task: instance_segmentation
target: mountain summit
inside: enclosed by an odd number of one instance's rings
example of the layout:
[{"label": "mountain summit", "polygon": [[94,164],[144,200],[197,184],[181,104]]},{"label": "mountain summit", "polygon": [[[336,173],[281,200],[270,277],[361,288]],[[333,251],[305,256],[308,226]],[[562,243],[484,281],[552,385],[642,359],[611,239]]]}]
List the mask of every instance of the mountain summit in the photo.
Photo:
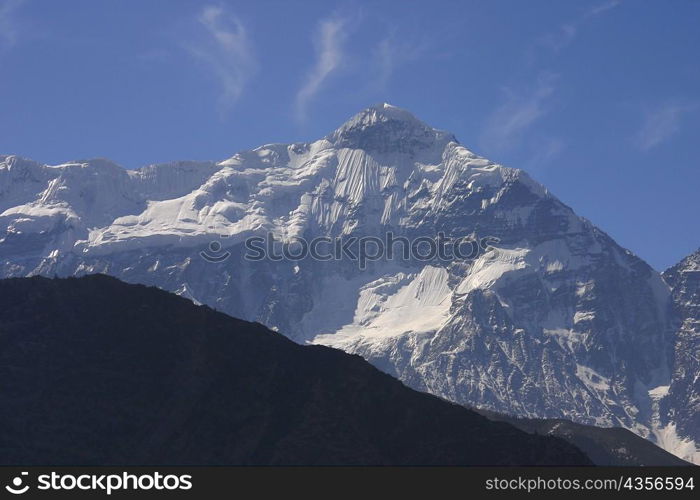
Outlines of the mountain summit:
[{"label": "mountain summit", "polygon": [[418,119],[408,111],[386,103],[382,103],[366,109],[356,115],[326,138],[337,147],[354,147],[375,152],[411,152],[417,150],[443,146],[448,142],[457,142],[452,134],[432,128]]},{"label": "mountain summit", "polygon": [[[1,276],[109,274],[127,281],[155,285],[236,316],[261,322],[300,342],[327,344],[360,355],[411,386],[463,404],[524,418],[563,418],[590,425],[621,426],[661,443],[659,427],[672,413],[657,401],[678,368],[673,354],[675,329],[670,290],[660,274],[551,194],[521,170],[505,167],[480,157],[456,142],[451,134],[431,128],[399,108],[383,104],[361,112],[325,138],[308,143],[266,145],[219,162],[179,163],[146,167],[135,172],[91,168],[86,164],[50,166],[5,159],[0,162],[0,265]],[[384,237],[389,233],[414,241],[440,234],[453,238],[489,238],[495,244],[466,260],[380,259],[362,269],[351,260],[247,261],[244,241],[253,236],[272,236],[281,242],[302,238]],[[682,454],[695,444],[680,448],[666,440],[666,447]]]}]

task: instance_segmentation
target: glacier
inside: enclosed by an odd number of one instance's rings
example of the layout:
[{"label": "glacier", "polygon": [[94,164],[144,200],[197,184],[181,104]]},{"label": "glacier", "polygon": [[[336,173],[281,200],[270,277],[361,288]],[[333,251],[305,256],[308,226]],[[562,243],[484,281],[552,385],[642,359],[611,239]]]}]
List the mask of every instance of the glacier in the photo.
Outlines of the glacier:
[{"label": "glacier", "polygon": [[[682,395],[661,404],[657,388],[671,385],[680,357],[674,354],[678,312],[673,308],[672,289],[658,272],[570,208],[523,171],[496,164],[463,147],[452,134],[432,128],[401,108],[381,103],[364,110],[327,136],[310,143],[268,144],[217,162],[180,162],[148,166],[131,172],[103,158],[49,166],[15,156],[0,156],[0,276],[109,274],[126,281],[158,286],[237,317],[261,322],[301,343],[320,343],[358,354],[410,386],[465,405],[522,417],[565,418],[584,424],[625,427],[689,459],[698,461],[696,441],[680,445],[668,436],[689,404]],[[380,236],[390,233],[412,239],[444,233],[453,237],[494,237],[499,242],[470,260],[444,262],[392,259],[369,262],[365,270],[348,260],[254,261],[246,260],[244,243],[249,237],[272,235],[281,242],[319,237]],[[202,257],[214,241],[230,257],[214,263]]]}]

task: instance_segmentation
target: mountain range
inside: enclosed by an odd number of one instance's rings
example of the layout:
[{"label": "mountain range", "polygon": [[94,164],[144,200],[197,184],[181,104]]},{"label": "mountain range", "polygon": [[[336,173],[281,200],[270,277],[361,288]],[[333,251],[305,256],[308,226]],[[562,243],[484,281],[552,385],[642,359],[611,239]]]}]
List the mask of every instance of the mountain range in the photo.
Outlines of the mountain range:
[{"label": "mountain range", "polygon": [[[464,148],[451,133],[434,129],[400,108],[383,103],[364,110],[327,136],[311,143],[269,144],[218,162],[176,162],[129,171],[107,160],[89,160],[46,166],[15,156],[0,156],[0,277],[65,276],[105,273],[131,283],[153,285],[234,316],[262,323],[297,342],[332,346],[360,356],[414,388],[466,406],[528,419],[560,419],[601,427],[622,426],[685,459],[700,463],[698,413],[698,281],[697,254],[662,275],[573,210],[521,170],[500,166]],[[389,234],[413,241],[442,234],[455,238],[488,239],[493,243],[468,259],[440,260],[381,258],[361,267],[353,259],[247,260],[245,242],[252,237],[270,237],[282,242],[317,238],[382,237]]]}]

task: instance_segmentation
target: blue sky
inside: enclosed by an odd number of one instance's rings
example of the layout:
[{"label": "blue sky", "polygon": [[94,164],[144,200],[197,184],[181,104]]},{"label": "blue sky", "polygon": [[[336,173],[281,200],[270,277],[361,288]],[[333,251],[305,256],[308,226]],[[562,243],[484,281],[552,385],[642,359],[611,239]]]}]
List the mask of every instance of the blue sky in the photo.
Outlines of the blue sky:
[{"label": "blue sky", "polygon": [[493,160],[527,170],[566,203],[660,270],[700,246],[700,132],[700,2],[691,0],[655,1],[395,1],[372,2],[292,1],[102,1],[0,0],[0,153],[20,155],[51,164],[88,157],[108,157],[128,168],[178,159],[220,159],[264,143],[304,141],[321,137],[367,105],[385,101],[408,109],[429,124],[453,132],[465,146]]}]

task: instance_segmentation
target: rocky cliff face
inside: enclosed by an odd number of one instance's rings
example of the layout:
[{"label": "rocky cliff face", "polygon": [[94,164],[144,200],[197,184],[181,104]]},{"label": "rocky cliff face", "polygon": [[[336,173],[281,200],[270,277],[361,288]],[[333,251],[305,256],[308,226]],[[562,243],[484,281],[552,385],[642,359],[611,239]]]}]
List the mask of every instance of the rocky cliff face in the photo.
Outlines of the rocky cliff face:
[{"label": "rocky cliff face", "polygon": [[675,338],[673,372],[670,386],[659,394],[664,426],[659,430],[659,441],[666,440],[669,448],[674,446],[681,454],[694,455],[696,464],[700,461],[697,445],[700,441],[700,249],[664,272],[663,276],[672,288],[672,294],[677,330]]},{"label": "rocky cliff face", "polygon": [[[670,289],[657,272],[573,211],[522,171],[495,164],[462,147],[451,134],[428,127],[404,110],[385,104],[366,109],[328,136],[313,143],[267,145],[218,163],[160,165],[128,172],[102,160],[47,167],[9,156],[0,162],[0,260],[3,276],[107,273],[127,281],[156,285],[239,317],[260,321],[297,341],[329,345],[359,354],[413,387],[468,405],[524,417],[567,418],[584,424],[622,426],[655,440],[660,417],[656,394],[671,382],[674,334],[669,313]],[[463,259],[400,257],[401,249],[360,266],[353,259],[247,260],[244,242],[254,236],[285,242],[318,238],[385,237],[389,234],[412,242],[441,235],[452,238],[488,239],[492,243]]]}]

